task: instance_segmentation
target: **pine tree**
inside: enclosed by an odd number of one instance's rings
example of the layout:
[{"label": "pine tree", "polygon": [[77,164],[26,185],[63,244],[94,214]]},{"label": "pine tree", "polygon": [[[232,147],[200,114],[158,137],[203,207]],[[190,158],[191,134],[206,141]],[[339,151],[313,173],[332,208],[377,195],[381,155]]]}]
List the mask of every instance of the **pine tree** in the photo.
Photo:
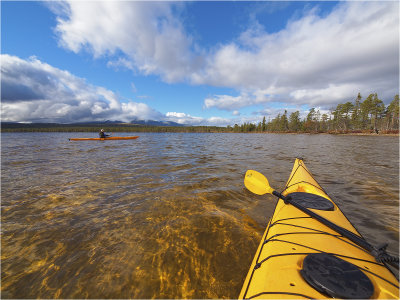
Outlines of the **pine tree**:
[{"label": "pine tree", "polygon": [[266,131],[267,127],[266,129],[266,119],[264,115],[262,122],[262,130],[263,132]]},{"label": "pine tree", "polygon": [[361,103],[360,108],[361,106],[361,117],[362,129],[371,129],[369,125],[370,121],[369,115],[371,114],[373,105],[373,94],[371,94]]},{"label": "pine tree", "polygon": [[382,116],[385,110],[385,107],[383,101],[379,99],[376,93],[375,93],[373,97],[372,104],[371,116],[373,117],[373,128],[377,133],[378,131],[378,123],[381,118],[382,120]]},{"label": "pine tree", "polygon": [[362,98],[360,93],[359,92],[355,101],[355,106],[354,104],[351,117],[351,121],[353,128],[358,129],[359,129],[361,125],[360,118],[360,110],[361,100]]},{"label": "pine tree", "polygon": [[282,131],[287,131],[288,129],[288,125],[287,110],[285,110],[283,116],[282,114],[279,124],[279,128],[280,126],[279,130]]},{"label": "pine tree", "polygon": [[388,122],[387,129],[399,130],[399,95],[397,94],[387,108],[387,116]]},{"label": "pine tree", "polygon": [[301,123],[299,116],[300,115],[299,111],[297,111],[292,113],[291,113],[289,117],[289,122],[288,127],[289,125],[289,130],[294,131],[296,132],[300,130],[300,121]]},{"label": "pine tree", "polygon": [[352,111],[354,107],[354,106],[351,102],[347,102],[341,106],[341,114],[344,115],[344,129],[347,130],[348,128],[348,118],[350,111]]}]

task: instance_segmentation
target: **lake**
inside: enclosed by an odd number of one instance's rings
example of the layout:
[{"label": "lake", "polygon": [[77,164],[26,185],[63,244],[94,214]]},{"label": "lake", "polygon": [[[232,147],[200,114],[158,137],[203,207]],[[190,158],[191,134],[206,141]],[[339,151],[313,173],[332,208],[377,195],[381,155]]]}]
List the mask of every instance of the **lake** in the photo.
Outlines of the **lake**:
[{"label": "lake", "polygon": [[[279,190],[283,190],[296,157],[300,155],[313,175],[367,240],[374,245],[388,242],[390,253],[398,253],[399,235],[399,138],[389,136],[337,136],[333,135],[141,133],[137,140],[113,141],[68,141],[69,137],[95,137],[97,133],[2,133],[1,138],[1,181],[2,211],[1,278],[2,298],[237,298],[268,220],[272,215],[276,200],[274,196],[257,196],[247,191],[242,183],[246,169],[254,169],[266,175],[272,186]],[[116,133],[120,136],[135,135],[131,133]]]}]

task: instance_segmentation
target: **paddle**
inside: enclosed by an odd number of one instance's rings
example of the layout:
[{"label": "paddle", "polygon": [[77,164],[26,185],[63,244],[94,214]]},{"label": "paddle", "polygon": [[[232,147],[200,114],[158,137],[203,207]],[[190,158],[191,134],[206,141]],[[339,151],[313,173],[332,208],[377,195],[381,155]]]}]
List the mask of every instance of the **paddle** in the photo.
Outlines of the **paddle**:
[{"label": "paddle", "polygon": [[[347,238],[359,246],[365,249],[371,253],[379,262],[386,261],[385,259],[391,256],[385,252],[385,247],[381,247],[378,249],[370,244],[365,240],[357,235],[317,214],[307,208],[296,202],[291,199],[290,195],[287,197],[276,191],[270,186],[268,181],[266,177],[262,174],[256,171],[252,170],[248,170],[245,175],[244,182],[247,189],[254,193],[259,195],[263,195],[267,193],[272,194],[283,200],[286,204],[290,204],[302,211],[311,217],[317,220],[331,229],[335,231],[341,235]],[[398,267],[398,257],[397,260],[397,264],[394,266]],[[393,263],[393,261],[388,261],[386,262]]]}]

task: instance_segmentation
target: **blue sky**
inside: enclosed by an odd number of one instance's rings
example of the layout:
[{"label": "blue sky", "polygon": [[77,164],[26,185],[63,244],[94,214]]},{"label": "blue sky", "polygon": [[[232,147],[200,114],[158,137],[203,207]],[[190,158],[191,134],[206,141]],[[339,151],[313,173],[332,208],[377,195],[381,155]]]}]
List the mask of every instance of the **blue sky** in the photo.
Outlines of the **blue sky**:
[{"label": "blue sky", "polygon": [[290,1],[154,2],[124,1],[97,2],[93,1],[37,2],[1,1],[1,54],[2,120],[20,122],[73,122],[114,120],[129,121],[140,119],[172,121],[190,125],[215,125],[222,126],[260,121],[264,116],[272,118],[286,109],[289,113],[298,110],[304,115],[312,106],[326,113],[338,104],[354,100],[359,91],[364,98],[375,91],[387,105],[399,90],[399,5],[397,1],[354,1],[344,2]]}]

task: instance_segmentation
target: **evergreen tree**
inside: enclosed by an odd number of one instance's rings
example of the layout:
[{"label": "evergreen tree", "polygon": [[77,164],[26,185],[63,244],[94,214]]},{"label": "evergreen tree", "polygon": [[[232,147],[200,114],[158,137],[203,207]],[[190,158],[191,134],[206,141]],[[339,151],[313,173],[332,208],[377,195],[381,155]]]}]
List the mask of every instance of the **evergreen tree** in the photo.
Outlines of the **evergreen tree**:
[{"label": "evergreen tree", "polygon": [[314,131],[315,129],[315,119],[316,113],[315,108],[311,108],[306,118],[304,125],[304,129],[309,132]]},{"label": "evergreen tree", "polygon": [[352,113],[351,117],[352,127],[355,128],[359,129],[361,125],[360,114],[360,110],[361,100],[362,98],[360,93],[359,92],[355,101],[355,105],[353,107]]},{"label": "evergreen tree", "polygon": [[288,125],[287,110],[285,110],[283,115],[281,117],[279,124],[279,130],[282,131],[287,131],[288,129]]},{"label": "evergreen tree", "polygon": [[361,104],[360,106],[361,110],[361,123],[362,129],[371,129],[370,126],[370,120],[369,115],[371,114],[373,105],[373,99],[374,95],[372,94],[370,94]]},{"label": "evergreen tree", "polygon": [[262,132],[262,124],[263,123],[259,122],[256,129],[257,132]]},{"label": "evergreen tree", "polygon": [[315,117],[315,108],[311,108],[306,118],[307,121],[313,121]]},{"label": "evergreen tree", "polygon": [[289,117],[289,122],[288,126],[290,131],[294,131],[296,132],[300,130],[301,124],[299,123],[301,123],[299,115],[300,115],[299,111],[297,111],[292,113],[291,113]]},{"label": "evergreen tree", "polygon": [[266,131],[267,127],[266,129],[266,119],[264,115],[262,122],[262,130],[263,132]]},{"label": "evergreen tree", "polygon": [[322,114],[321,119],[321,124],[320,129],[324,132],[328,130],[329,130],[328,125],[328,119],[329,119],[327,114]]},{"label": "evergreen tree", "polygon": [[333,122],[335,130],[343,130],[343,117],[342,119],[343,104],[338,104],[336,108],[333,112],[333,116],[334,116]]},{"label": "evergreen tree", "polygon": [[399,128],[399,94],[395,95],[394,100],[391,102],[387,108],[387,120],[388,118],[387,126],[387,130],[391,129],[396,130],[400,129]]},{"label": "evergreen tree", "polygon": [[376,132],[378,130],[379,120],[382,119],[383,114],[385,110],[385,107],[383,101],[379,99],[376,93],[375,93],[373,97],[372,102],[371,116],[373,119],[373,128]]},{"label": "evergreen tree", "polygon": [[341,106],[341,110],[340,112],[343,117],[344,117],[344,122],[343,120],[344,125],[344,129],[346,130],[348,129],[349,121],[349,113],[353,110],[354,106],[351,102],[347,102]]}]

